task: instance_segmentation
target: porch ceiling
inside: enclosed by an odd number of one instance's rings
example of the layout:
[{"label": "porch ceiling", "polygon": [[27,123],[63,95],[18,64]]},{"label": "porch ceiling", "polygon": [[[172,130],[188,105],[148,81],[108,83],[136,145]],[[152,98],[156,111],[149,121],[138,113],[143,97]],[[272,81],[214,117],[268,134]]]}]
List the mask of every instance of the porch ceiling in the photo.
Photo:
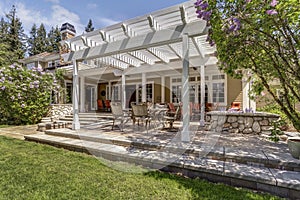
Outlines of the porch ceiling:
[{"label": "porch ceiling", "polygon": [[65,61],[93,61],[86,65],[80,66],[79,70],[88,70],[94,68],[112,67],[123,70],[130,67],[151,66],[159,64],[169,65],[172,61],[182,60],[182,38],[183,34],[189,34],[189,53],[191,58],[207,60],[215,51],[215,47],[211,47],[206,40],[208,30],[206,26],[206,22],[197,18],[194,6],[193,1],[189,1],[182,4],[177,5],[139,17],[119,23],[115,25],[93,31],[63,42],[62,45],[65,45],[71,52],[61,55]]}]

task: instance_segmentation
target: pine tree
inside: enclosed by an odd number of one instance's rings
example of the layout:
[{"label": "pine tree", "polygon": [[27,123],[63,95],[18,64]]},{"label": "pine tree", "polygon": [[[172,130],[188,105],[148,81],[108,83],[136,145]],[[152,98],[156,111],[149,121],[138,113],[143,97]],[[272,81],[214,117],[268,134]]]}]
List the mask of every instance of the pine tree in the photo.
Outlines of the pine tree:
[{"label": "pine tree", "polygon": [[36,54],[42,53],[46,51],[47,51],[48,42],[47,39],[46,35],[47,35],[45,27],[43,23],[42,23],[38,29],[37,28],[36,37],[35,43],[36,47]]},{"label": "pine tree", "polygon": [[22,26],[22,22],[20,20],[16,15],[16,9],[14,5],[11,10],[6,16],[8,20],[7,24],[8,24],[7,34],[7,38],[6,38],[8,46],[8,51],[14,52],[13,53],[13,59],[12,57],[13,62],[16,62],[24,57],[26,49],[26,43],[27,37],[24,32],[24,30]]},{"label": "pine tree", "polygon": [[37,33],[37,29],[36,24],[34,24],[31,29],[30,34],[30,35],[27,42],[28,42],[28,52],[29,56],[32,56],[37,54],[36,43]]},{"label": "pine tree", "polygon": [[12,64],[13,62],[12,58],[14,57],[12,52],[10,50],[9,52],[9,47],[7,39],[8,35],[8,23],[4,20],[3,16],[0,21],[0,68],[7,65]]},{"label": "pine tree", "polygon": [[60,30],[57,25],[56,28],[52,27],[48,34],[48,44],[47,51],[50,52],[59,52],[59,43],[61,40],[61,35]]},{"label": "pine tree", "polygon": [[85,26],[85,31],[88,32],[94,31],[94,27],[93,26],[92,21],[90,18],[87,26],[86,28]]},{"label": "pine tree", "polygon": [[7,39],[6,41],[7,38],[8,32],[8,25],[6,21],[5,21],[3,17],[2,17],[0,21],[0,42],[1,44],[6,43],[7,43]]}]

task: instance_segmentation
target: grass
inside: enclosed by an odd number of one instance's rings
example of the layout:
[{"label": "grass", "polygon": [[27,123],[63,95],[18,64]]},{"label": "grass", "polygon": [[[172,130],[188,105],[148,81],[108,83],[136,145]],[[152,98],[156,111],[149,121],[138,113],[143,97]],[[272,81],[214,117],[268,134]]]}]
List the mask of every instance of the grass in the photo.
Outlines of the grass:
[{"label": "grass", "polygon": [[218,199],[279,199],[268,194],[258,193],[243,189],[231,187],[221,184],[215,184],[197,179],[189,179],[170,174],[155,171],[137,174],[118,171],[105,166],[102,162],[95,158],[85,154],[73,152],[48,146],[5,137],[0,136],[0,199],[57,199],[61,200],[66,199],[140,199],[151,199],[155,200],[164,199],[207,199],[211,200]]},{"label": "grass", "polygon": [[0,128],[5,128],[10,126],[8,125],[1,125],[0,123]]}]

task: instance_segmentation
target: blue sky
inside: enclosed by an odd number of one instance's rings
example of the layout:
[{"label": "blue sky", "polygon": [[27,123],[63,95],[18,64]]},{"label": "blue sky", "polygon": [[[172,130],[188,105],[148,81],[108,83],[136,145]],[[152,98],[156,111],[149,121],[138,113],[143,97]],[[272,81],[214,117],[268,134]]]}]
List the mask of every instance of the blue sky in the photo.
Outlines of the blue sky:
[{"label": "blue sky", "polygon": [[14,4],[17,9],[17,15],[21,20],[26,33],[28,33],[34,23],[35,23],[39,26],[42,22],[48,31],[50,27],[61,26],[62,23],[68,22],[74,25],[77,31],[77,34],[81,34],[84,30],[84,28],[87,24],[89,19],[92,19],[95,29],[114,24],[121,21],[143,15],[161,9],[185,2],[186,0],[154,0],[150,1],[142,0],[0,0],[0,17],[4,17],[11,9]]}]

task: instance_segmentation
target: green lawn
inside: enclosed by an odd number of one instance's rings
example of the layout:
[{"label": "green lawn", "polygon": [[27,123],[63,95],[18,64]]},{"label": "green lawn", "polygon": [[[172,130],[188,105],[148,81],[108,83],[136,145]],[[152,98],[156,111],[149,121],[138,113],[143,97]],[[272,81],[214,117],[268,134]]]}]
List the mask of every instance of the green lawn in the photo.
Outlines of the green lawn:
[{"label": "green lawn", "polygon": [[231,187],[221,184],[214,184],[204,181],[196,179],[189,179],[159,172],[133,173],[128,173],[115,170],[106,166],[97,159],[91,156],[85,154],[73,152],[48,146],[0,136],[0,199],[61,199],[118,199],[151,199],[155,200],[162,199],[222,199],[279,199],[266,194],[254,193],[250,191]]}]

